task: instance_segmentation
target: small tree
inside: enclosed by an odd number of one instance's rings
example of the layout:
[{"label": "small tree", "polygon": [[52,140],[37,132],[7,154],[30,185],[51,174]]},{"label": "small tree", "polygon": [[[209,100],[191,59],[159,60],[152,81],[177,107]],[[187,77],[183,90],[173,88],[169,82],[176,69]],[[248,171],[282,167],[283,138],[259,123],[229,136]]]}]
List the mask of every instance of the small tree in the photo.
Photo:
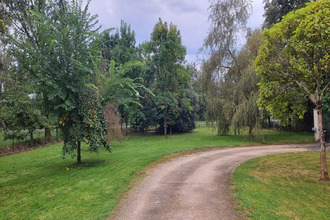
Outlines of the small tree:
[{"label": "small tree", "polygon": [[275,117],[280,118],[287,109],[289,103],[295,103],[290,106],[292,113],[302,116],[306,110],[306,106],[301,100],[309,98],[314,104],[318,114],[320,134],[320,141],[321,149],[320,153],[321,169],[321,175],[320,180],[328,180],[325,139],[323,127],[322,102],[326,93],[330,90],[330,25],[330,0],[321,0],[316,2],[311,3],[306,7],[291,13],[284,17],[282,21],[263,33],[263,44],[260,49],[260,53],[256,60],[257,69],[257,73],[261,76],[259,106],[267,108]]}]

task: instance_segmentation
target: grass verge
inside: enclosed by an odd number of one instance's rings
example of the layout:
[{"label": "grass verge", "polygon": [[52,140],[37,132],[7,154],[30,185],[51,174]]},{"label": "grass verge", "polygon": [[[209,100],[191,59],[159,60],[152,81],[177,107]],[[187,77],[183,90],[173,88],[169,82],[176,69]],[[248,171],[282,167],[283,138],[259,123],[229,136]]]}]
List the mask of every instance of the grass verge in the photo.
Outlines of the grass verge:
[{"label": "grass verge", "polygon": [[330,187],[330,182],[318,182],[320,168],[319,161],[319,152],[305,152],[301,153],[292,153],[273,155],[253,159],[239,166],[232,176],[236,187],[236,199],[238,199],[240,204],[240,209],[244,211],[251,219],[316,219],[320,220],[330,219],[330,207],[329,209],[330,199],[329,195]]},{"label": "grass verge", "polygon": [[[220,136],[208,129],[197,129],[192,133],[177,135],[171,135],[166,138],[162,136],[148,134],[144,135],[131,136],[120,143],[114,143],[114,153],[109,153],[103,150],[98,154],[88,152],[87,147],[83,145],[82,164],[78,165],[75,159],[68,158],[61,160],[61,144],[54,145],[23,153],[0,158],[0,219],[103,219],[107,218],[116,205],[121,196],[130,189],[130,183],[134,177],[139,176],[148,165],[167,155],[175,153],[199,148],[252,145],[259,145],[260,143],[246,136]],[[278,132],[267,130],[264,134],[266,144],[293,142],[311,142],[313,138],[312,134],[303,134],[283,132]]]}]

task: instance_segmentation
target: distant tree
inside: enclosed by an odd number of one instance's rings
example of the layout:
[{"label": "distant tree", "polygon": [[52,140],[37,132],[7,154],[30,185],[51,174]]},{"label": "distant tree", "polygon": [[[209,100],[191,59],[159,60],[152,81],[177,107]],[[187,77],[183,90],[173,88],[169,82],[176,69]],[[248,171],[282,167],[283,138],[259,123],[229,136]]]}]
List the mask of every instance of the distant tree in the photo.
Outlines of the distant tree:
[{"label": "distant tree", "polygon": [[148,91],[142,83],[140,78],[130,78],[128,73],[134,73],[134,71],[141,72],[144,66],[145,65],[138,61],[129,61],[118,67],[115,66],[115,62],[112,60],[109,67],[109,70],[101,74],[100,75],[100,93],[102,97],[102,105],[105,106],[110,103],[115,106],[121,117],[121,124],[125,123],[128,124],[129,120],[132,116],[130,112],[135,110],[141,106],[139,98],[139,92],[144,91],[148,94]]},{"label": "distant tree", "polygon": [[185,94],[185,88],[189,82],[190,76],[183,65],[186,53],[186,49],[182,44],[180,32],[175,25],[171,24],[169,25],[160,19],[155,25],[151,36],[151,40],[148,45],[151,56],[151,68],[154,74],[154,78],[153,91],[155,95],[155,103],[158,109],[159,117],[162,122],[162,129],[166,137],[168,128],[171,129],[176,122],[179,115],[181,115],[183,109],[190,111],[190,103]]},{"label": "distant tree", "polygon": [[[114,34],[110,34],[110,32],[106,32],[102,40],[102,54],[105,59],[108,60],[108,70],[112,68],[109,73],[116,75],[117,83],[121,80],[124,80],[122,85],[123,87],[113,87],[111,95],[108,93],[111,97],[114,97],[107,100],[113,102],[120,117],[121,128],[124,123],[127,125],[133,116],[131,112],[137,110],[134,108],[140,108],[140,104],[138,104],[138,98],[136,94],[142,92],[140,91],[146,89],[142,85],[142,79],[143,65],[138,58],[134,31],[132,31],[130,25],[121,20],[121,24]],[[114,65],[111,68],[110,64],[112,61]],[[109,85],[114,85],[113,83],[109,82]],[[128,86],[132,86],[133,90]],[[134,90],[134,93],[130,92]]]},{"label": "distant tree", "polygon": [[7,87],[9,87],[3,95],[2,106],[0,113],[0,121],[2,121],[2,125],[5,135],[5,139],[17,139],[24,138],[27,130],[29,132],[31,145],[33,145],[34,136],[33,135],[34,131],[37,129],[43,128],[46,122],[45,118],[44,116],[39,108],[40,104],[39,99],[28,96],[29,92],[29,87],[27,84],[23,85],[18,81],[9,81]]},{"label": "distant tree", "polygon": [[[43,14],[48,17],[54,20],[54,21],[58,21],[59,17],[59,13],[54,13],[57,11],[63,13],[67,4],[67,0],[55,0],[51,2],[43,0],[4,0],[5,6],[6,4],[5,10],[7,18],[11,24],[11,28],[14,30],[18,37],[23,37],[36,47],[45,43],[40,41],[40,38],[43,33],[38,31],[38,26],[35,22],[35,14],[30,12],[33,11]],[[49,107],[47,95],[43,90],[44,97],[43,106],[43,113],[46,117],[50,125],[50,121],[49,117],[51,109],[47,108]],[[45,139],[48,143],[51,139],[51,131],[49,126],[45,126]],[[45,85],[43,84],[38,84],[37,82],[38,87]]]},{"label": "distant tree", "polygon": [[[5,83],[7,76],[9,62],[9,58],[7,44],[4,38],[0,37],[0,108],[1,110],[2,104],[2,98],[5,87]],[[0,36],[2,36],[3,36],[7,29],[10,24],[10,21],[7,14],[8,14],[8,10],[6,5],[7,1],[5,1],[0,3]],[[0,121],[0,125],[1,127],[1,123]]]},{"label": "distant tree", "polygon": [[108,31],[103,34],[102,44],[102,54],[104,58],[110,61],[114,61],[117,67],[125,63],[130,61],[137,60],[137,53],[135,45],[136,44],[135,35],[134,31],[131,30],[131,26],[126,23],[126,22],[122,20],[119,29],[116,29],[116,33],[112,34]]},{"label": "distant tree", "polygon": [[239,46],[237,42],[239,35],[246,31],[245,26],[248,18],[251,12],[251,3],[248,1],[231,1],[219,0],[215,1],[211,1],[209,21],[211,21],[211,27],[208,35],[204,43],[204,48],[209,57],[203,62],[202,71],[202,83],[208,98],[206,112],[206,120],[211,123],[217,128],[218,134],[227,135],[232,127],[235,133],[240,133],[240,127],[249,126],[249,133],[251,136],[256,127],[260,127],[260,118],[262,115],[259,111],[256,102],[258,95],[258,88],[257,86],[258,78],[255,73],[253,62],[258,53],[261,35],[259,30],[251,31],[247,31],[246,38],[247,42],[239,52]]},{"label": "distant tree", "polygon": [[207,99],[206,95],[203,90],[202,82],[201,77],[201,72],[196,68],[198,67],[194,64],[189,64],[191,65],[187,65],[187,71],[191,74],[192,78],[188,86],[186,91],[188,99],[190,100],[192,108],[193,108],[193,116],[195,121],[205,121],[205,111],[207,103]]},{"label": "distant tree", "polygon": [[212,89],[210,98],[206,111],[206,116],[208,121],[215,123],[219,134],[225,135],[229,133],[231,127],[234,130],[235,134],[240,133],[240,129],[246,126],[249,128],[249,135],[252,135],[256,128],[261,128],[261,120],[262,112],[260,112],[256,103],[259,93],[257,84],[260,78],[256,75],[253,63],[258,54],[258,49],[261,44],[261,30],[256,30],[254,31],[249,31],[247,35],[247,41],[241,50],[237,55],[237,60],[222,78],[215,82],[208,82]]},{"label": "distant tree", "polygon": [[308,97],[314,105],[318,113],[321,151],[320,153],[321,165],[321,180],[325,180],[329,179],[327,168],[324,131],[323,126],[322,103],[326,95],[330,90],[330,61],[329,57],[330,45],[330,19],[329,15],[330,9],[330,2],[327,0],[321,0],[308,4],[306,7],[291,13],[283,17],[282,21],[263,33],[263,43],[260,49],[260,53],[256,61],[257,69],[257,73],[261,76],[259,106],[266,108],[277,118],[281,117],[288,107],[288,103],[291,103],[292,114],[297,114],[302,117],[306,109],[306,105],[298,100],[306,100]]},{"label": "distant tree", "polygon": [[211,25],[209,33],[204,42],[204,46],[205,50],[210,56],[204,66],[204,73],[209,75],[208,78],[216,78],[218,74],[222,74],[232,67],[232,66],[236,61],[236,54],[238,49],[237,42],[240,31],[244,30],[247,20],[251,13],[251,4],[249,1],[241,0],[233,1],[235,0],[210,0],[210,13],[209,18]]},{"label": "distant tree", "polygon": [[307,2],[311,2],[311,0],[263,0],[265,13],[264,14],[265,19],[264,24],[263,23],[264,28],[269,28],[273,26],[275,24],[281,21],[283,16],[294,10],[296,10],[305,6]]}]

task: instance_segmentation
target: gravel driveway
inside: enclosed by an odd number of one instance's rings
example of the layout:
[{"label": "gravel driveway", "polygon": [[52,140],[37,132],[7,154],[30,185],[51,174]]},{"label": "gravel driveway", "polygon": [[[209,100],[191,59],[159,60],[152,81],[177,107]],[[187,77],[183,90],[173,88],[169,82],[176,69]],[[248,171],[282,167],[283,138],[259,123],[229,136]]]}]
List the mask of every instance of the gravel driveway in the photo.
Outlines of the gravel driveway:
[{"label": "gravel driveway", "polygon": [[230,219],[235,219],[242,218],[235,211],[232,200],[233,197],[229,190],[231,183],[231,177],[232,173],[238,165],[250,159],[266,155],[290,152],[299,152],[318,149],[315,145],[274,145],[272,146],[244,147],[234,148],[230,148],[204,152],[196,154],[179,157],[148,170],[144,179],[128,193],[111,215],[110,219],[119,220],[158,220],[163,219],[174,220],[178,219],[182,220],[191,219],[201,220]]}]

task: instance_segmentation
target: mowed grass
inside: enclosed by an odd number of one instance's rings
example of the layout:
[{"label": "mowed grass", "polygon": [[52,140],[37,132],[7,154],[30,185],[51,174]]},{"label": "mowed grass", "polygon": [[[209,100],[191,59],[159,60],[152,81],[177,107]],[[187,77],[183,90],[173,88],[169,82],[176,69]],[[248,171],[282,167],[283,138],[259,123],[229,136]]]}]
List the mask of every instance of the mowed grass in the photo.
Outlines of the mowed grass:
[{"label": "mowed grass", "polygon": [[[162,136],[149,134],[132,136],[121,142],[113,143],[114,150],[112,154],[102,149],[99,154],[91,153],[83,145],[82,164],[78,165],[70,156],[63,160],[61,151],[62,145],[58,144],[19,154],[0,158],[0,219],[106,219],[117,204],[122,195],[129,190],[132,179],[143,175],[143,171],[149,164],[166,155],[198,148],[252,145],[260,145],[261,143],[246,136],[218,136],[209,129],[203,128],[187,134],[171,135],[166,138]],[[292,142],[311,142],[313,138],[312,134],[280,132],[266,130],[264,134],[266,144]]]},{"label": "mowed grass", "polygon": [[[274,155],[253,159],[238,167],[233,176],[233,178],[236,188],[236,197],[240,203],[240,209],[244,211],[250,218],[255,219],[314,219],[323,220],[330,219],[330,182],[318,182],[320,168],[319,159],[319,152],[305,152],[303,153],[291,153]],[[327,163],[330,164],[329,158]]]}]

